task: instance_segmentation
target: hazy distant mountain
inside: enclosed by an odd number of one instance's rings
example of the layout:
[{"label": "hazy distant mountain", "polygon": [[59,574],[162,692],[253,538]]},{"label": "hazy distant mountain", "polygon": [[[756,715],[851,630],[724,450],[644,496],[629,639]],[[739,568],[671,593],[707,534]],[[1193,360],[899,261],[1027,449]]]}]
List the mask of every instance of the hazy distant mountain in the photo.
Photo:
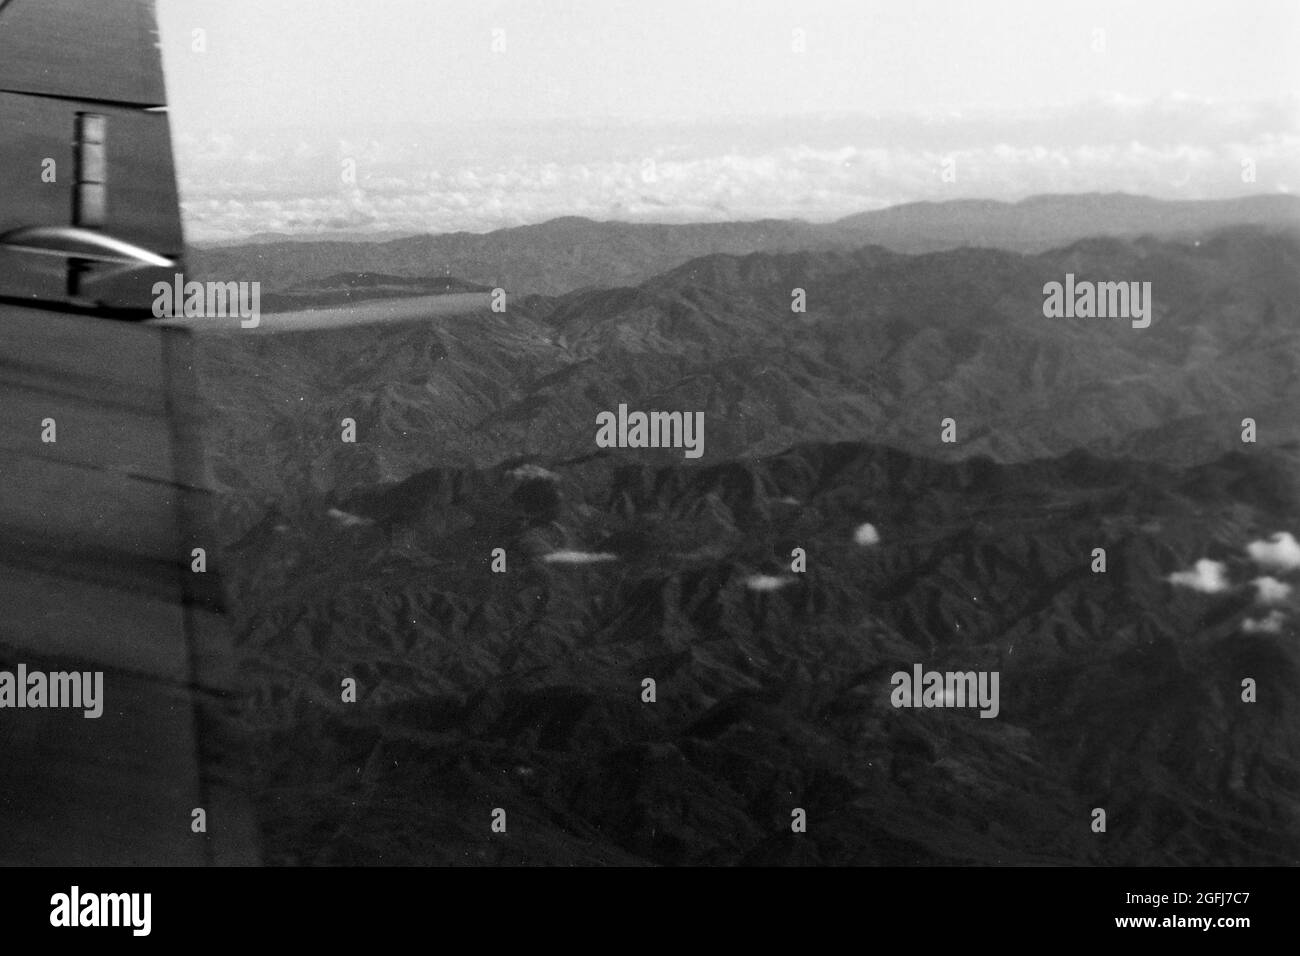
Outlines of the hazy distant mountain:
[{"label": "hazy distant mountain", "polygon": [[322,306],[335,306],[367,300],[412,296],[438,295],[487,291],[485,287],[476,285],[454,277],[409,277],[361,272],[346,272],[301,282],[282,292],[269,292],[261,296],[260,303],[262,309],[271,312],[280,312]]},{"label": "hazy distant mountain", "polygon": [[911,203],[847,217],[833,224],[856,239],[899,251],[930,251],[966,245],[1018,251],[1038,251],[1092,237],[1123,237],[1194,238],[1205,233],[1236,225],[1255,225],[1293,228],[1300,226],[1300,197],[1278,194],[1219,200],[1166,200],[1117,193],[1035,196],[1013,204],[985,199]]},{"label": "hazy distant mountain", "polygon": [[861,214],[827,224],[772,220],[736,223],[674,225],[601,222],[573,217],[482,234],[458,233],[377,241],[275,241],[267,237],[246,244],[190,249],[188,269],[199,277],[262,281],[264,292],[281,292],[298,283],[342,272],[378,272],[406,276],[455,276],[475,284],[505,288],[512,293],[559,294],[583,288],[633,285],[704,255],[849,249],[873,243],[900,252],[925,252],[970,245],[1018,251],[1039,251],[1092,236],[1189,238],[1232,225],[1300,226],[1300,197],[1272,195],[1210,201],[1163,201],[1119,193],[1034,197],[1017,203],[977,200],[909,204]]},{"label": "hazy distant mountain", "polygon": [[411,237],[382,242],[300,241],[190,249],[187,255],[190,272],[210,278],[238,275],[261,281],[265,291],[279,291],[303,282],[344,271],[369,271],[409,276],[453,276],[490,287],[502,287],[517,294],[532,292],[556,294],[587,286],[631,284],[705,253],[838,247],[846,242],[839,234],[806,223],[775,221],[688,225],[633,224],[568,218],[482,234],[464,233]]},{"label": "hazy distant mountain", "polygon": [[[296,233],[274,232],[259,232],[235,239],[210,240],[195,243],[193,248],[204,249],[214,249],[235,246],[242,246],[271,243],[283,243],[299,241],[314,241],[311,237]],[[408,237],[414,234],[409,230],[359,230],[329,229],[329,236],[332,241],[351,242],[367,242],[386,241]]]}]

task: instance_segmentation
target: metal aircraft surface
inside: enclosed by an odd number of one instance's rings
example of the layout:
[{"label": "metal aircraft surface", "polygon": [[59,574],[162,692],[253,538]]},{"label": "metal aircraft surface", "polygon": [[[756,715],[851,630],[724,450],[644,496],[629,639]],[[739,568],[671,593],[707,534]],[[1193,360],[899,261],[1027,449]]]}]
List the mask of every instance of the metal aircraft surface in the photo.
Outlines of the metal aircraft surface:
[{"label": "metal aircraft surface", "polygon": [[183,235],[152,0],[0,0],[0,397],[0,755],[0,864],[210,864],[258,862],[256,827],[239,783],[239,742],[221,738],[218,716],[238,698],[213,537],[193,366],[203,333],[248,333],[391,321],[486,307],[486,296],[449,296],[266,316],[255,328],[228,318],[157,317],[155,286],[183,275]]}]

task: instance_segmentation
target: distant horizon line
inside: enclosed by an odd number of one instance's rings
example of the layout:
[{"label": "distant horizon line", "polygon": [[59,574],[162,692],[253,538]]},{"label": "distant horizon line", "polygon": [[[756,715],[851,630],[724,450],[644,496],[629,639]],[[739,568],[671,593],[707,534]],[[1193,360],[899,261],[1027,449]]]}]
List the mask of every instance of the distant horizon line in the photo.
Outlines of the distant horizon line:
[{"label": "distant horizon line", "polygon": [[323,230],[292,232],[276,230],[258,231],[227,239],[205,240],[184,240],[187,248],[220,248],[272,241],[299,242],[387,242],[419,237],[488,236],[495,233],[547,226],[567,221],[596,225],[655,226],[701,226],[756,225],[764,223],[800,224],[812,227],[833,225],[850,219],[912,207],[926,207],[967,204],[1013,207],[1046,200],[1092,197],[1170,205],[1209,205],[1258,200],[1300,200],[1299,196],[1284,189],[1274,191],[1245,193],[1235,196],[1203,198],[1168,198],[1120,190],[1035,193],[1012,199],[973,195],[948,198],[907,200],[850,212],[831,218],[778,217],[660,220],[637,218],[596,219],[589,216],[570,214],[478,230],[460,229],[443,231],[390,229],[369,231],[362,229]]}]

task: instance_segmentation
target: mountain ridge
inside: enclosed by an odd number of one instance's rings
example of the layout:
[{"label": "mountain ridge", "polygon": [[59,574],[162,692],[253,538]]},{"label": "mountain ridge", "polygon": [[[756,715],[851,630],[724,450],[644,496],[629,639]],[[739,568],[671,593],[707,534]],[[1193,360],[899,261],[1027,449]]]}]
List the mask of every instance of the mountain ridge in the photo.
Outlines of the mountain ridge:
[{"label": "mountain ridge", "polygon": [[637,284],[693,258],[712,253],[840,249],[876,243],[901,252],[937,251],[964,245],[991,245],[1018,251],[1040,251],[1091,235],[1188,236],[1240,224],[1300,228],[1300,198],[1278,193],[1220,200],[1157,200],[1126,193],[1034,196],[1014,204],[985,199],[911,203],[845,217],[830,223],[767,219],[750,222],[671,224],[601,221],[570,217],[483,233],[455,233],[353,243],[328,239],[191,248],[188,258],[191,271],[208,279],[257,278],[268,292],[282,292],[290,285],[342,271],[377,271],[424,277],[454,274],[468,282],[519,294],[560,294],[585,288]]}]

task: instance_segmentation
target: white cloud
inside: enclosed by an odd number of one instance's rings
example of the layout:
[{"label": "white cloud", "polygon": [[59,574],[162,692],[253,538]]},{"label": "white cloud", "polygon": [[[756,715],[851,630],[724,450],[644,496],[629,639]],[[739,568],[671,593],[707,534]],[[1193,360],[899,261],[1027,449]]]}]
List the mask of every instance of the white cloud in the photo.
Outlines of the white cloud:
[{"label": "white cloud", "polygon": [[538,465],[531,463],[526,463],[508,472],[511,476],[517,479],[538,479],[552,481],[559,481],[559,475]]},{"label": "white cloud", "polygon": [[1227,568],[1225,564],[1207,559],[1200,559],[1195,564],[1193,570],[1171,573],[1167,579],[1172,585],[1187,587],[1202,593],[1218,593],[1227,590],[1229,586],[1226,575]]},{"label": "white cloud", "polygon": [[1256,596],[1258,603],[1267,604],[1279,603],[1287,599],[1292,590],[1291,586],[1270,576],[1263,576],[1255,579],[1251,582],[1256,588],[1257,592]]},{"label": "white cloud", "polygon": [[854,540],[858,545],[867,546],[873,545],[879,543],[880,539],[879,533],[873,525],[869,523],[864,523],[857,528],[854,533]]},{"label": "white cloud", "polygon": [[[968,196],[1011,199],[1047,192],[1124,191],[1168,198],[1215,198],[1280,189],[1300,176],[1300,98],[1264,103],[1212,103],[1185,97],[1144,103],[1106,99],[1053,112],[975,112],[965,116],[857,115],[818,121],[742,121],[675,125],[553,124],[544,131],[486,126],[459,140],[438,127],[375,128],[340,142],[328,129],[307,140],[302,131],[265,131],[239,142],[228,132],[179,131],[175,141],[186,230],[192,241],[226,241],[265,231],[318,235],[334,230],[411,233],[491,230],[571,215],[602,219],[674,222],[793,218],[823,221],[900,202]],[[356,189],[349,193],[339,175],[344,158],[355,161]],[[1244,186],[1239,177],[1243,158],[1255,161],[1258,181]],[[947,159],[955,160],[956,182],[946,182],[940,174]]]},{"label": "white cloud", "polygon": [[1285,621],[1284,615],[1279,610],[1272,610],[1264,619],[1248,619],[1243,622],[1242,628],[1245,633],[1268,633],[1275,634],[1280,632]]},{"label": "white cloud", "polygon": [[368,526],[374,523],[372,519],[362,517],[331,507],[327,512],[328,516],[344,527]]},{"label": "white cloud", "polygon": [[1251,559],[1266,569],[1287,571],[1300,568],[1300,545],[1290,532],[1275,532],[1267,541],[1259,540],[1247,543],[1246,550]]},{"label": "white cloud", "polygon": [[617,560],[617,556],[611,553],[601,552],[597,553],[572,550],[561,550],[542,555],[542,560],[547,563],[568,564],[584,564],[597,563]]},{"label": "white cloud", "polygon": [[766,575],[752,575],[745,582],[747,588],[754,591],[769,592],[777,590],[793,582],[792,578]]}]

